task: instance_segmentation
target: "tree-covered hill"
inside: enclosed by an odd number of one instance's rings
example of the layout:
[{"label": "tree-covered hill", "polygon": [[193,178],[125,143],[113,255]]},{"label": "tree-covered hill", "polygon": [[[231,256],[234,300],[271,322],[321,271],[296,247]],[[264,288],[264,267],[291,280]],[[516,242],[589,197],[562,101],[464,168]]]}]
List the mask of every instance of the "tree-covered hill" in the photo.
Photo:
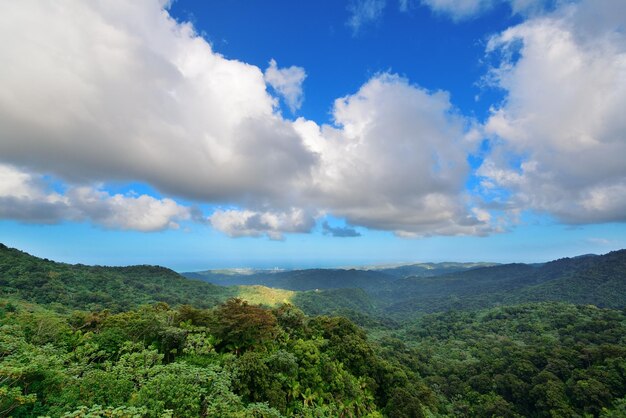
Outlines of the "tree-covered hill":
[{"label": "tree-covered hill", "polygon": [[211,284],[201,280],[190,279],[164,267],[143,265],[139,266],[117,267],[74,265],[38,258],[21,251],[0,244],[0,296],[15,298],[41,304],[54,305],[60,309],[75,309],[92,310],[107,309],[117,312],[135,308],[141,305],[162,302],[175,306],[186,304],[201,308],[213,307],[229,298],[237,297],[255,304],[273,306],[283,303],[294,303],[309,314],[328,314],[340,311],[350,311],[368,315],[379,315],[378,311],[369,296],[360,289],[340,289],[300,292],[257,285],[223,286]]},{"label": "tree-covered hill", "polygon": [[225,286],[236,285],[257,285],[299,291],[322,289],[359,288],[366,289],[379,287],[383,284],[395,281],[397,277],[381,271],[352,269],[308,269],[304,270],[297,270],[274,272],[263,272],[248,274],[228,274],[212,271],[182,273],[185,277],[204,280],[211,283]]},{"label": "tree-covered hill", "polygon": [[133,308],[145,303],[163,301],[172,305],[189,304],[200,307],[210,307],[231,297],[241,297],[252,302],[273,305],[284,302],[293,303],[309,314],[341,313],[355,318],[359,315],[382,318],[391,316],[398,320],[409,319],[422,313],[459,309],[473,309],[508,304],[538,301],[558,301],[618,308],[626,307],[626,249],[603,255],[566,258],[542,264],[509,264],[484,267],[470,264],[441,264],[431,268],[432,272],[456,270],[442,275],[399,278],[386,270],[328,269],[298,270],[274,273],[228,274],[211,273],[216,283],[242,286],[220,286],[206,282],[208,276],[203,273],[192,275],[203,280],[188,278],[166,268],[155,266],[112,267],[72,265],[36,258],[18,250],[0,246],[0,292],[38,303],[57,303],[63,306],[81,309],[110,309],[117,311]]},{"label": "tree-covered hill", "polygon": [[[256,286],[224,287],[185,278],[170,270],[154,266],[108,267],[61,264],[0,246],[0,416],[26,417],[43,416],[72,418],[189,417],[419,417],[542,417],[613,418],[626,416],[626,311],[593,306],[625,307],[624,276],[626,269],[626,250],[599,256],[564,259],[538,265],[513,264],[472,269],[434,277],[414,277],[382,281],[373,288],[338,288],[297,291]],[[583,305],[558,302],[518,303],[522,300],[569,300]],[[293,304],[313,315],[333,313],[343,316],[309,316]],[[384,316],[400,306],[393,321]],[[243,296],[251,303],[230,296]]]},{"label": "tree-covered hill", "polygon": [[515,303],[521,301],[565,301],[577,304],[590,304],[602,307],[626,308],[626,249],[609,253],[603,256],[585,257],[581,260],[574,259],[558,260],[545,266],[553,269],[555,264],[563,261],[569,263],[579,263],[577,269],[568,269],[556,274],[554,278],[539,285],[526,287],[517,294],[504,298],[504,303]]},{"label": "tree-covered hill", "polygon": [[[188,277],[198,278],[217,284],[261,285],[307,292],[294,294],[293,302],[310,313],[326,313],[350,310],[364,314],[378,316],[391,315],[397,319],[414,316],[419,313],[444,311],[451,309],[474,309],[506,304],[536,301],[561,301],[619,308],[626,307],[626,249],[599,256],[589,255],[562,259],[540,264],[514,264],[492,265],[485,263],[457,263],[417,264],[373,270],[318,269],[242,274],[211,271],[187,273]],[[361,288],[364,292],[355,291]]]},{"label": "tree-covered hill", "polygon": [[392,267],[377,268],[376,270],[393,276],[397,278],[416,277],[430,277],[437,276],[479,268],[497,265],[497,263],[489,263],[485,262],[471,263],[445,262],[439,263],[421,263],[409,264]]},{"label": "tree-covered hill", "polygon": [[210,307],[235,294],[232,290],[195,280],[190,280],[167,268],[155,266],[112,267],[75,265],[60,263],[38,258],[21,251],[0,244],[0,291],[2,295],[15,297],[42,304],[56,303],[68,308],[79,309],[108,309],[119,311],[130,309],[146,303],[165,302],[173,305],[184,304],[192,304],[199,307]]},{"label": "tree-covered hill", "polygon": [[234,418],[413,417],[519,418],[526,417],[622,418],[626,410],[626,317],[622,311],[558,303],[542,303],[493,308],[474,312],[449,312],[427,315],[375,341],[347,318],[323,316],[309,317],[289,304],[270,309],[232,299],[212,309],[199,309],[186,305],[174,309],[162,303],[113,314],[108,311],[58,313],[34,304],[0,298],[0,416],[24,417],[41,416],[72,418],[230,417]]},{"label": "tree-covered hill", "polygon": [[565,258],[542,264],[512,264],[481,268],[431,278],[411,277],[396,281],[389,286],[374,293],[375,299],[386,303],[385,309],[389,313],[400,315],[418,311],[427,312],[435,312],[450,309],[472,309],[498,305],[536,301],[559,301],[583,304],[593,304],[603,307],[626,308],[626,250],[619,250],[603,255]]},{"label": "tree-covered hill", "polygon": [[477,311],[459,311],[431,314],[421,317],[394,335],[412,351],[416,368],[429,387],[433,387],[448,400],[448,413],[453,416],[500,417],[626,417],[626,330],[626,316],[624,311],[550,302],[498,307]]},{"label": "tree-covered hill", "polygon": [[185,277],[203,280],[211,283],[225,286],[236,285],[263,285],[263,286],[302,291],[318,289],[356,288],[369,289],[374,289],[398,279],[409,277],[431,277],[495,265],[494,263],[420,263],[386,267],[373,267],[342,269],[315,269],[276,271],[250,271],[242,272],[238,270],[211,270],[182,273]]}]

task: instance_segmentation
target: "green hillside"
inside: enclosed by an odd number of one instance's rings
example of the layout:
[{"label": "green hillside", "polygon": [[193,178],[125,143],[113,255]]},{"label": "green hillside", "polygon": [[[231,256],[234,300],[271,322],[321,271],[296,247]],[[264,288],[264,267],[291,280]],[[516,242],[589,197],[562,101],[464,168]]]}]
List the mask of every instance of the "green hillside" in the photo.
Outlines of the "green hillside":
[{"label": "green hillside", "polygon": [[0,244],[0,294],[42,304],[54,303],[73,309],[87,309],[91,310],[106,309],[121,311],[134,308],[142,304],[165,302],[173,305],[190,304],[200,307],[210,307],[235,294],[233,290],[227,289],[204,282],[186,279],[170,269],[156,266],[111,267],[76,265],[55,262],[35,257],[21,251]]},{"label": "green hillside", "polygon": [[[191,417],[275,418],[370,417],[481,417],[591,417],[612,418],[626,416],[626,318],[624,310],[600,308],[594,305],[624,308],[625,250],[601,256],[571,258],[538,265],[515,264],[476,268],[435,277],[416,277],[388,280],[389,275],[363,275],[381,280],[376,287],[297,291],[255,286],[222,287],[184,277],[168,269],[153,266],[107,267],[62,264],[36,258],[20,251],[1,246],[0,255],[0,416],[22,417],[43,416],[72,418]],[[550,302],[518,303],[533,298],[537,300],[563,299],[579,303]],[[347,276],[357,282],[357,271],[349,271]],[[313,270],[307,280],[324,272]],[[332,274],[323,283],[332,283]]]},{"label": "green hillside", "polygon": [[378,268],[374,270],[399,278],[412,277],[430,277],[453,273],[472,269],[497,265],[497,263],[487,263],[483,262],[477,263],[467,263],[443,262],[441,263],[420,263],[403,265],[394,267]]},{"label": "green hillside", "polygon": [[215,284],[228,286],[233,285],[257,285],[299,291],[303,291],[319,289],[360,288],[366,289],[375,288],[383,284],[395,281],[397,277],[381,271],[352,269],[307,269],[305,270],[298,270],[274,272],[264,272],[249,274],[239,274],[211,271],[184,273],[185,277],[203,280]]},{"label": "green hillside", "polygon": [[384,304],[385,311],[390,314],[404,315],[416,312],[435,312],[450,309],[472,309],[507,304],[540,301],[559,301],[580,304],[593,304],[603,307],[621,308],[626,307],[626,249],[599,256],[590,256],[566,258],[539,265],[511,264],[482,268],[446,275],[428,278],[408,278],[396,281],[389,286],[373,293],[374,298]]}]

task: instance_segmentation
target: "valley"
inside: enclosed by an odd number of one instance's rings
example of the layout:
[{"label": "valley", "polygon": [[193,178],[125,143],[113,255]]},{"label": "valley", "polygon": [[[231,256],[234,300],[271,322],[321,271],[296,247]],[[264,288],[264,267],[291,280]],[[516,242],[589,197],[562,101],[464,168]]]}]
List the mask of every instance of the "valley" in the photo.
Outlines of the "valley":
[{"label": "valley", "polygon": [[205,272],[180,274],[159,266],[106,267],[65,264],[35,257],[16,249],[0,246],[0,416],[126,417],[146,416],[313,417],[333,416],[394,417],[544,417],[619,417],[626,411],[626,251],[562,259],[540,264],[419,264],[388,268],[315,269],[274,272]]}]

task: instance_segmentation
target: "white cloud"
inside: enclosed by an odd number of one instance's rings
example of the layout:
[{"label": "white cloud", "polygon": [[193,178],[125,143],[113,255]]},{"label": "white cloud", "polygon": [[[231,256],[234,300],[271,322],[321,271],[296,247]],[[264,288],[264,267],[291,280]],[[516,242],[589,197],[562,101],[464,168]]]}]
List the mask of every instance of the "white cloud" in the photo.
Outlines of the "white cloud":
[{"label": "white cloud", "polygon": [[386,0],[351,0],[348,5],[348,10],[350,14],[349,20],[347,21],[347,25],[352,29],[353,35],[357,35],[364,25],[376,22],[381,18],[384,9],[386,5]]},{"label": "white cloud", "polygon": [[[421,0],[421,3],[431,8],[434,12],[450,16],[454,20],[463,20],[472,18],[484,13],[494,8],[496,5],[504,3],[508,4],[513,14],[531,15],[544,10],[548,6],[554,3],[559,3],[569,1],[567,0]],[[401,11],[403,6],[401,2]]]},{"label": "white cloud", "polygon": [[314,171],[314,180],[307,195],[315,197],[316,206],[337,216],[345,217],[350,224],[420,236],[434,234],[484,234],[490,231],[490,227],[471,213],[463,196],[464,184],[470,169],[465,158],[474,145],[466,139],[466,120],[457,114],[451,104],[447,92],[432,93],[409,84],[406,80],[394,75],[382,74],[373,78],[355,94],[336,101],[333,113],[337,127],[319,126],[312,122],[299,119],[294,124],[310,148],[320,154],[320,163]]},{"label": "white cloud", "polygon": [[236,200],[243,195],[269,199],[300,179],[314,162],[314,156],[306,149],[289,123],[274,113],[275,99],[267,93],[263,73],[259,68],[234,60],[229,60],[214,52],[209,44],[195,33],[192,26],[175,22],[157,1],[141,0],[130,2],[119,0],[101,2],[65,1],[62,6],[54,1],[25,0],[18,2],[1,2],[0,10],[0,60],[11,65],[0,65],[0,160],[29,168],[34,171],[55,174],[68,181],[138,180],[147,182],[168,194],[203,200]]},{"label": "white cloud", "polygon": [[335,126],[320,125],[299,117],[293,124],[309,150],[316,154],[318,163],[312,168],[310,180],[285,193],[284,205],[257,210],[237,210],[217,211],[210,217],[211,225],[231,236],[268,236],[275,239],[291,232],[308,232],[314,225],[313,211],[293,208],[316,208],[318,214],[329,213],[346,219],[347,223],[374,229],[394,231],[397,235],[416,237],[439,234],[448,235],[474,234],[483,235],[494,231],[488,214],[473,207],[463,192],[469,169],[466,156],[474,147],[473,131],[469,130],[469,121],[457,114],[445,92],[430,92],[409,84],[404,78],[384,73],[371,78],[357,93],[337,100],[333,112]]},{"label": "white cloud", "polygon": [[[530,208],[552,214],[564,222],[576,224],[626,220],[626,166],[623,159],[626,154],[626,120],[623,113],[626,108],[626,35],[623,30],[626,24],[626,3],[620,0],[584,1],[564,7],[549,16],[531,19],[492,38],[487,48],[491,52],[499,52],[504,59],[491,75],[492,80],[508,94],[502,107],[494,108],[485,128],[487,132],[500,141],[478,172],[488,180],[512,193],[512,201],[517,208]],[[517,54],[508,53],[512,48]]]},{"label": "white cloud", "polygon": [[422,4],[423,4],[431,8],[435,12],[449,15],[456,20],[460,20],[475,16],[493,7],[495,3],[495,0],[422,0]]},{"label": "white cloud", "polygon": [[62,193],[52,191],[42,178],[7,165],[0,165],[0,218],[19,220],[25,222],[48,223],[57,223],[66,220],[81,221],[88,220],[103,227],[113,229],[134,230],[148,232],[174,228],[178,228],[178,221],[191,219],[191,209],[179,205],[171,199],[157,199],[148,195],[132,196],[118,194],[112,195],[104,191],[88,187],[73,187]]},{"label": "white cloud", "polygon": [[[147,183],[164,195],[240,208],[211,215],[212,225],[232,236],[265,235],[277,239],[285,233],[310,231],[319,212],[346,218],[348,224],[421,236],[433,234],[485,234],[492,230],[484,216],[477,216],[463,189],[469,172],[466,157],[472,146],[466,120],[456,113],[446,92],[428,92],[388,73],[371,78],[356,94],[337,100],[334,109],[334,127],[299,119],[292,123],[276,112],[276,100],[266,91],[266,81],[296,107],[304,73],[295,67],[280,70],[274,62],[265,74],[257,67],[222,57],[186,23],[176,23],[155,0],[89,2],[70,0],[63,2],[26,0],[0,3],[0,59],[12,65],[0,65],[0,162],[22,167],[12,180],[33,188],[30,197],[8,196],[16,204],[3,206],[3,216],[33,221],[89,220],[105,227],[152,230],[175,227],[178,219],[190,219],[190,210],[168,199],[113,195],[97,188],[86,189],[82,186],[123,180]],[[355,29],[383,13],[384,1],[353,3]],[[38,173],[49,175],[64,182],[66,191],[57,194],[45,188]],[[28,215],[24,208],[28,205],[36,212]]]},{"label": "white cloud", "polygon": [[107,192],[87,187],[77,187],[69,190],[67,194],[69,203],[73,210],[78,211],[80,218],[84,217],[99,225],[109,228],[116,229],[136,230],[146,232],[156,231],[166,229],[178,229],[179,225],[176,221],[187,220],[191,217],[190,209],[179,205],[171,199],[157,199],[149,195],[129,196],[119,194],[111,195]]},{"label": "white cloud", "polygon": [[243,210],[216,210],[209,218],[212,226],[232,237],[257,237],[265,235],[274,240],[280,240],[284,239],[284,233],[305,233],[310,231],[315,224],[315,218],[302,209],[292,208],[290,210],[282,212],[259,211]]},{"label": "white cloud", "polygon": [[305,71],[302,67],[293,66],[286,68],[278,68],[276,61],[272,59],[264,74],[265,81],[278,93],[282,96],[292,113],[294,113],[302,106],[303,96],[302,84],[306,77]]}]

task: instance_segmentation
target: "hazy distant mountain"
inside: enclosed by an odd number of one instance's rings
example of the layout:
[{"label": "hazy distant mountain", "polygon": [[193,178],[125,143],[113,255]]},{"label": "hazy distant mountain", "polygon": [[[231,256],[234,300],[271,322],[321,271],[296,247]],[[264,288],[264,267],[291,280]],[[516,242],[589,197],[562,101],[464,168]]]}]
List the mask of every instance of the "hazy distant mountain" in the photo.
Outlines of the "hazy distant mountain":
[{"label": "hazy distant mountain", "polygon": [[203,280],[217,285],[259,285],[294,290],[304,290],[350,288],[374,289],[398,279],[411,276],[418,277],[430,277],[494,265],[494,263],[417,263],[404,265],[388,266],[380,266],[344,269],[312,269],[279,271],[273,270],[244,270],[238,269],[216,270],[182,273],[185,277]]},{"label": "hazy distant mountain", "polygon": [[392,315],[399,320],[423,312],[433,312],[454,309],[468,309],[535,301],[560,301],[616,308],[626,307],[626,250],[615,251],[601,256],[589,255],[561,259],[541,264],[510,264],[489,266],[468,263],[422,264],[363,270],[353,269],[317,269],[286,271],[243,272],[239,271],[187,273],[187,277],[203,280],[190,280],[169,269],[156,266],[107,267],[64,264],[38,258],[0,244],[0,294],[40,303],[59,303],[71,308],[121,310],[147,303],[162,301],[175,305],[213,306],[229,297],[243,296],[252,301],[271,304],[290,301],[310,313],[355,312],[372,316]]},{"label": "hazy distant mountain", "polygon": [[395,313],[408,313],[416,311],[437,311],[449,309],[464,309],[532,301],[561,301],[582,304],[594,304],[598,306],[619,308],[626,307],[626,249],[600,256],[590,255],[561,259],[541,264],[509,264],[483,268],[430,278],[411,277],[394,282],[392,286],[380,290],[374,294],[375,298],[385,303],[385,311]]},{"label": "hazy distant mountain", "polygon": [[466,271],[474,268],[487,267],[497,265],[497,263],[487,263],[483,262],[477,263],[465,263],[444,262],[440,263],[421,263],[409,264],[391,267],[373,268],[372,269],[401,278],[412,276],[417,277],[430,277],[462,271]]},{"label": "hazy distant mountain", "polygon": [[191,273],[182,273],[186,277],[204,280],[211,283],[221,285],[260,285],[278,288],[301,291],[320,289],[358,288],[365,289],[376,288],[383,284],[395,281],[397,277],[380,271],[351,269],[347,270],[341,269],[308,269],[306,270],[299,270],[275,272],[260,272],[252,274],[226,274],[210,271]]}]

